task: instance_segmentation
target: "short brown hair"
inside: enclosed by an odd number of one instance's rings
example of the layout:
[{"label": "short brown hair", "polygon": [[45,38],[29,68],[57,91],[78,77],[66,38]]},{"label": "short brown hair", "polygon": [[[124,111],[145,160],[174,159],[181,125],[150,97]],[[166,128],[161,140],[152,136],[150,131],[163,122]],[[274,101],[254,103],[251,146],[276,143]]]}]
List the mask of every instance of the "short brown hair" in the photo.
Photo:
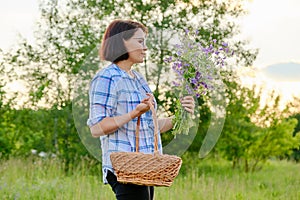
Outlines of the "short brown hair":
[{"label": "short brown hair", "polygon": [[131,38],[137,30],[139,28],[140,28],[146,33],[148,32],[147,28],[142,24],[141,23],[130,20],[114,20],[114,21],[110,23],[105,32],[102,40],[102,44],[99,53],[101,59],[113,62],[117,62],[119,61],[128,59],[129,56],[123,41],[123,39],[127,40]]}]

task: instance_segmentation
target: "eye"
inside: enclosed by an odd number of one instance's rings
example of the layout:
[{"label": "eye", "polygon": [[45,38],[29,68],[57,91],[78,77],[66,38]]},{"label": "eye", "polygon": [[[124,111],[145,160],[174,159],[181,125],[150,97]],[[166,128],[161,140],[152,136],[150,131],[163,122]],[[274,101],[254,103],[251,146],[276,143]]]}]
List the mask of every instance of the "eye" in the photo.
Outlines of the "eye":
[{"label": "eye", "polygon": [[144,43],[144,40],[139,40],[138,42],[142,44]]}]

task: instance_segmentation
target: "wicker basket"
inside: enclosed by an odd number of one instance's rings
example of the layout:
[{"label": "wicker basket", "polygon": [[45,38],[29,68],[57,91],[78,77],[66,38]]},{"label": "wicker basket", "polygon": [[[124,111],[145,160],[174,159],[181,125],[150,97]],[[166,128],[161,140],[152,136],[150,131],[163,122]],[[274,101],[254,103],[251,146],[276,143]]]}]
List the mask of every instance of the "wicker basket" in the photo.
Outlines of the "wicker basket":
[{"label": "wicker basket", "polygon": [[178,175],[182,162],[180,157],[172,155],[160,154],[158,150],[158,128],[157,119],[154,107],[151,104],[150,107],[154,123],[154,146],[155,150],[154,154],[146,154],[139,152],[138,148],[139,146],[139,139],[140,117],[139,117],[137,122],[136,137],[136,152],[114,152],[110,154],[111,161],[119,182],[150,186],[171,186],[174,179]]}]

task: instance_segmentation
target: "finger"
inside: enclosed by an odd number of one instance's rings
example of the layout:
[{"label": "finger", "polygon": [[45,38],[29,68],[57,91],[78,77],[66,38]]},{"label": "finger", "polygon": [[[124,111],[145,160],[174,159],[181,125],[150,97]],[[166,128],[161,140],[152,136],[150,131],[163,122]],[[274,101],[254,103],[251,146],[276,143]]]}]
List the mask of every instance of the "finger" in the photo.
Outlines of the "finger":
[{"label": "finger", "polygon": [[194,112],[194,110],[186,107],[183,108],[188,112],[193,114]]},{"label": "finger", "polygon": [[194,102],[181,102],[182,107],[183,106],[189,107],[193,108],[192,107],[194,108],[195,106]]},{"label": "finger", "polygon": [[153,102],[154,101],[150,98],[147,98],[142,100],[143,103],[147,103],[148,104]]},{"label": "finger", "polygon": [[188,109],[190,111],[194,111],[194,106],[188,105],[182,105],[184,109]]},{"label": "finger", "polygon": [[154,101],[155,99],[153,95],[154,94],[148,93],[145,94],[149,97],[149,101],[154,104]]},{"label": "finger", "polygon": [[153,103],[155,102],[150,100],[148,101],[149,107],[151,105],[152,106],[156,105]]},{"label": "finger", "polygon": [[146,93],[147,96],[152,97],[153,97],[153,94],[149,93]]},{"label": "finger", "polygon": [[150,100],[146,100],[142,102],[142,103],[146,105],[149,110],[151,106],[155,106],[154,105]]},{"label": "finger", "polygon": [[147,101],[146,100],[142,100],[141,103],[146,104],[147,104]]},{"label": "finger", "polygon": [[194,108],[195,104],[194,101],[181,101],[181,105],[186,105],[193,106]]},{"label": "finger", "polygon": [[148,101],[149,101],[150,97],[146,97],[148,98],[145,98],[141,101],[144,103]]},{"label": "finger", "polygon": [[143,99],[150,99],[152,97],[148,96]]},{"label": "finger", "polygon": [[196,103],[192,100],[181,100],[181,103],[185,103],[194,104]]},{"label": "finger", "polygon": [[194,101],[194,98],[191,96],[185,96],[179,99],[183,100],[187,100]]},{"label": "finger", "polygon": [[147,95],[149,99],[153,99],[153,95],[150,93],[146,93],[146,95]]},{"label": "finger", "polygon": [[193,96],[185,96],[183,97],[179,98],[182,100],[194,100]]},{"label": "finger", "polygon": [[194,104],[195,103],[194,99],[182,99],[181,102],[189,102]]},{"label": "finger", "polygon": [[184,99],[194,100],[193,96],[185,96]]},{"label": "finger", "polygon": [[194,106],[188,104],[186,105],[181,105],[185,108],[192,109],[194,109]]}]

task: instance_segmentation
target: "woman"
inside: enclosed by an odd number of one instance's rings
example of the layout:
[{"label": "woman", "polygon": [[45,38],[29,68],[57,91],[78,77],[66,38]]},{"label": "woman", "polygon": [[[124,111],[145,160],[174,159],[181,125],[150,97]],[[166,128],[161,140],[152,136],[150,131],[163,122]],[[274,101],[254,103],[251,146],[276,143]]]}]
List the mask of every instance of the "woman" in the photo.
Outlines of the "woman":
[{"label": "woman", "polygon": [[[91,82],[90,93],[90,112],[88,122],[93,137],[100,137],[102,152],[102,158],[103,180],[105,184],[109,183],[118,200],[128,199],[133,200],[153,199],[154,193],[154,187],[142,186],[131,184],[123,184],[118,182],[111,164],[110,157],[110,152],[130,152],[135,151],[135,129],[138,117],[141,116],[139,150],[144,153],[153,153],[154,149],[153,141],[154,139],[154,127],[150,107],[150,103],[156,108],[156,102],[146,81],[141,74],[132,69],[133,65],[138,63],[142,63],[146,55],[147,48],[145,44],[147,29],[143,24],[129,20],[114,20],[107,28],[104,34],[101,48],[99,52],[101,59],[112,62],[111,64],[98,72]],[[172,128],[172,122],[171,118],[158,119],[159,131],[161,133],[166,132]],[[194,99],[190,96],[186,96],[181,102],[187,111],[192,113],[194,109]],[[159,133],[158,147],[160,152],[162,152],[161,138]]]}]

